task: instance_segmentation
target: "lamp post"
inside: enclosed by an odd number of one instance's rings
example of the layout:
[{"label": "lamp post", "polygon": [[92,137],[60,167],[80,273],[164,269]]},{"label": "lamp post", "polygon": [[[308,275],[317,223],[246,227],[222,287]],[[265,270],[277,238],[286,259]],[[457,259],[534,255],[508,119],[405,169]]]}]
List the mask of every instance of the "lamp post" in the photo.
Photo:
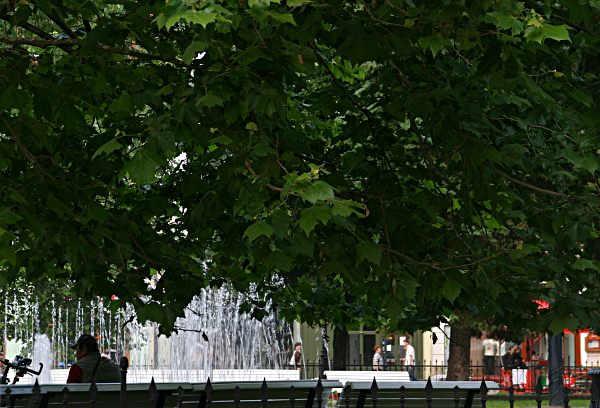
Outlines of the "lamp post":
[{"label": "lamp post", "polygon": [[322,329],[322,348],[320,354],[319,379],[325,379],[324,372],[328,370],[329,366],[328,361],[327,338],[327,333],[326,324],[323,324]]},{"label": "lamp post", "polygon": [[564,396],[563,395],[563,390],[564,386],[563,379],[564,369],[562,353],[562,342],[563,336],[561,334],[549,337],[548,351],[549,357],[549,371],[548,375],[549,385],[549,406],[557,406],[562,404]]}]

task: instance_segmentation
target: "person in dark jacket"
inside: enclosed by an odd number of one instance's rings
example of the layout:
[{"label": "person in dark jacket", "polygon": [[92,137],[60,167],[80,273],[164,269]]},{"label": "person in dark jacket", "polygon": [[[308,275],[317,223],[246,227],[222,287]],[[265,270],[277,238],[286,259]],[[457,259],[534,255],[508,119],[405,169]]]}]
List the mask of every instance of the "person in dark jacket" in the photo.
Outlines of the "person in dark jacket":
[{"label": "person in dark jacket", "polygon": [[510,346],[507,352],[501,358],[502,362],[502,366],[503,366],[505,370],[509,370],[508,361],[511,354],[514,348],[514,346]]},{"label": "person in dark jacket", "polygon": [[512,374],[513,386],[517,389],[521,389],[525,387],[526,381],[526,375],[525,377],[527,367],[521,355],[521,350],[519,346],[516,346],[513,351],[508,360],[508,365],[511,370],[512,368]]},{"label": "person in dark jacket", "polygon": [[296,342],[294,346],[294,349],[292,357],[293,362],[296,370],[300,371],[300,379],[302,379],[302,372],[301,355],[301,351],[302,345],[300,342]]},{"label": "person in dark jacket", "polygon": [[70,369],[67,383],[91,383],[92,379],[97,383],[116,383],[120,382],[120,367],[109,358],[101,357],[96,339],[92,336],[88,334],[81,335],[76,343],[70,347],[75,350],[77,360]]}]

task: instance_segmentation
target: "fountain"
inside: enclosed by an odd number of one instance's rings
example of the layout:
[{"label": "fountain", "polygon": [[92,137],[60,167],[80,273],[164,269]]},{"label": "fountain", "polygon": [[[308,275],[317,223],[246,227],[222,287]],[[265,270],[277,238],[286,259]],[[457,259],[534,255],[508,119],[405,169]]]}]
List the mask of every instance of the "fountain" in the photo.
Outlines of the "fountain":
[{"label": "fountain", "polygon": [[[226,287],[218,289],[206,288],[185,309],[185,317],[176,321],[177,332],[169,337],[159,336],[157,324],[147,322],[137,322],[131,305],[112,314],[99,299],[89,302],[67,297],[53,296],[47,304],[41,304],[29,297],[33,291],[24,290],[5,293],[3,349],[7,358],[12,359],[16,353],[33,359],[32,367],[37,368],[42,361],[44,369],[38,380],[42,383],[64,383],[75,355],[69,347],[82,333],[94,333],[98,341],[101,353],[117,361],[123,356],[128,356],[130,363],[128,382],[149,382],[152,377],[158,382],[200,382],[210,378],[219,381],[230,379],[252,379],[252,371],[263,369],[276,370],[286,368],[292,337],[290,325],[279,319],[276,313],[271,312],[259,322],[246,313],[239,313],[239,307],[247,298]],[[31,377],[25,377],[20,383],[32,381]]]}]

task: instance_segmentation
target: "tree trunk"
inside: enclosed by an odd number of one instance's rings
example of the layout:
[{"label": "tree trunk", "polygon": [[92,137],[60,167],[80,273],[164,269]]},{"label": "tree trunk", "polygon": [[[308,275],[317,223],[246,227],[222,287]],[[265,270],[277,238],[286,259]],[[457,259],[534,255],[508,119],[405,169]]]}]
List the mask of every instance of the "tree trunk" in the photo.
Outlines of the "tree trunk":
[{"label": "tree trunk", "polygon": [[341,329],[336,326],[334,330],[333,341],[333,347],[334,351],[333,356],[333,370],[346,370],[348,357],[347,358],[348,348],[348,333],[344,327]]},{"label": "tree trunk", "polygon": [[452,325],[451,329],[447,379],[449,381],[469,381],[470,357],[470,340],[472,333],[472,328],[461,327],[458,325]]}]

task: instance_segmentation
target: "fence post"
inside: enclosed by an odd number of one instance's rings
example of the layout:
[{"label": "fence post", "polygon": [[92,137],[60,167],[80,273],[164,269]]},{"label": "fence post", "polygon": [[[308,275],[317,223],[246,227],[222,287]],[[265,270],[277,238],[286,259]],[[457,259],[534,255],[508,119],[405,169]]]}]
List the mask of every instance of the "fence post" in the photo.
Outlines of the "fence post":
[{"label": "fence post", "polygon": [[486,408],[488,389],[485,379],[482,379],[480,390],[481,398],[481,404],[482,408]]},{"label": "fence post", "polygon": [[152,378],[149,388],[150,404],[150,408],[155,408],[155,399],[157,391],[157,387],[153,377]]},{"label": "fence post", "polygon": [[426,385],[425,389],[426,393],[426,397],[427,407],[430,408],[432,407],[432,402],[433,388],[431,380],[431,378],[429,378]]},{"label": "fence post", "polygon": [[569,398],[570,388],[569,388],[565,386],[563,389],[564,397],[563,401],[565,405],[564,406],[565,408],[569,408],[569,404],[570,400]]},{"label": "fence post", "polygon": [[350,394],[352,390],[352,388],[348,383],[344,389],[344,394],[345,408],[350,408],[350,403],[351,399],[350,398]]},{"label": "fence post", "polygon": [[32,389],[33,399],[33,403],[35,408],[39,407],[41,398],[40,399],[41,391],[40,386],[38,382],[38,380],[36,377],[35,383]]},{"label": "fence post", "polygon": [[67,408],[68,403],[68,399],[69,391],[68,387],[65,386],[63,389],[63,404],[64,408]]},{"label": "fence post", "polygon": [[127,378],[128,361],[127,357],[122,357],[120,362],[121,374],[121,378],[120,401],[120,408],[126,408],[127,402],[127,384],[126,386]]},{"label": "fence post", "polygon": [[403,386],[401,386],[400,389],[400,408],[404,408],[405,406],[405,394],[406,388]]},{"label": "fence post", "polygon": [[266,381],[266,377],[264,377],[262,386],[261,387],[262,404],[263,408],[267,408],[268,394],[268,387]]},{"label": "fence post", "polygon": [[[295,388],[296,387],[292,386],[290,388],[290,404],[291,408],[294,408],[295,404]],[[235,407],[237,408],[237,406]]]},{"label": "fence post", "polygon": [[321,382],[321,379],[319,378],[316,386],[315,391],[317,395],[317,406],[318,408],[322,408],[322,404],[323,398],[322,399],[324,387]]},{"label": "fence post", "polygon": [[239,408],[240,400],[240,387],[238,386],[237,385],[234,389],[234,396],[235,408]]},{"label": "fence post", "polygon": [[374,376],[371,388],[371,392],[372,398],[373,408],[376,408],[377,404],[378,387],[377,384],[375,377]]},{"label": "fence post", "polygon": [[92,379],[92,382],[89,390],[90,394],[90,403],[92,408],[94,408],[96,403],[96,398],[98,390],[94,379]]},{"label": "fence post", "polygon": [[178,399],[177,408],[182,408],[183,402],[183,397],[184,391],[182,387],[180,385],[177,389],[178,395]]},{"label": "fence post", "polygon": [[460,402],[459,394],[460,390],[458,386],[456,386],[453,388],[454,396],[455,408],[459,408],[459,400]]}]

